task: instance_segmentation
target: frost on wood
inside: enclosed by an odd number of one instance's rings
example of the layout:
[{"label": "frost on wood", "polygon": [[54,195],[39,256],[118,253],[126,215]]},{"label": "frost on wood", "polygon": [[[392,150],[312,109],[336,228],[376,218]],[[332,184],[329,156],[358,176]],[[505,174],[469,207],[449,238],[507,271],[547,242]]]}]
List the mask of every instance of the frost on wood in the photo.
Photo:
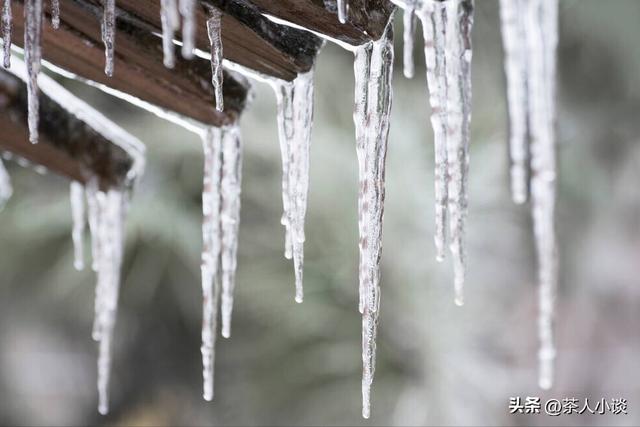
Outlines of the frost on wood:
[{"label": "frost on wood", "polygon": [[83,185],[77,181],[73,181],[70,186],[70,197],[73,226],[72,231],[72,238],[74,249],[74,268],[77,270],[84,270],[84,254],[83,239],[86,221],[85,218],[85,206],[84,197],[85,191]]},{"label": "frost on wood", "polygon": [[348,0],[337,0],[337,4],[338,16],[339,22],[343,24],[347,22],[348,18]]},{"label": "frost on wood", "polygon": [[10,177],[1,159],[0,160],[0,210],[2,210],[12,195],[13,194],[13,190]]},{"label": "frost on wood", "polygon": [[58,29],[60,25],[60,5],[59,0],[51,0],[51,22],[52,26],[54,29]]},{"label": "frost on wood", "polygon": [[3,48],[3,65],[6,69],[10,67],[11,49],[12,21],[12,17],[11,0],[2,0],[2,9],[0,22],[2,30]]},{"label": "frost on wood", "polygon": [[116,31],[115,24],[116,17],[115,14],[115,0],[103,0],[103,15],[101,32],[102,30],[102,38],[105,48],[105,73],[108,77],[113,75],[114,67],[115,33]]},{"label": "frost on wood", "polygon": [[216,109],[219,111],[224,111],[223,86],[223,69],[222,65],[223,57],[223,49],[221,35],[221,22],[222,14],[217,8],[211,7],[209,10],[209,18],[207,21],[207,30],[210,43],[211,64],[212,72],[212,82],[214,89],[216,105]]},{"label": "frost on wood", "polygon": [[24,56],[26,64],[28,79],[27,78],[28,100],[28,117],[29,139],[33,144],[38,142],[39,103],[38,88],[38,76],[40,72],[41,64],[41,41],[42,19],[42,0],[25,0],[25,23],[24,46]]},{"label": "frost on wood", "polygon": [[195,0],[179,0],[179,11],[182,18],[182,56],[187,59],[193,58],[194,54],[196,29],[195,26]]},{"label": "frost on wood", "polygon": [[161,0],[161,19],[163,43],[163,63],[168,68],[173,68],[175,65],[175,49],[173,41],[174,35],[180,26],[180,18],[178,12],[177,0]]},{"label": "frost on wood", "polygon": [[296,288],[295,299],[299,304],[303,299],[303,271],[305,234],[304,229],[309,182],[309,154],[313,116],[314,95],[313,70],[299,75],[293,82],[283,82],[273,83],[276,94],[278,111],[278,127],[283,169],[282,187],[284,212],[281,221],[285,228],[285,257],[294,261],[295,282]]},{"label": "frost on wood", "polygon": [[354,66],[355,78],[355,96],[354,119],[356,132],[359,179],[358,213],[360,261],[359,272],[359,288],[360,298],[359,307],[362,314],[362,356],[363,362],[362,395],[363,401],[362,414],[365,419],[370,417],[370,393],[375,370],[376,340],[380,301],[380,261],[382,249],[382,229],[385,188],[385,165],[392,94],[391,82],[393,62],[393,36],[392,21],[390,21],[381,40],[368,43],[356,49]]},{"label": "frost on wood", "polygon": [[215,346],[217,330],[218,304],[221,299],[222,333],[223,337],[229,337],[235,279],[239,218],[242,152],[239,127],[234,126],[225,128],[208,128],[203,137],[204,162],[203,203],[203,245],[201,271],[202,277],[203,304],[202,343],[201,347],[203,366],[203,396],[205,400],[212,400],[214,395],[214,380]]}]

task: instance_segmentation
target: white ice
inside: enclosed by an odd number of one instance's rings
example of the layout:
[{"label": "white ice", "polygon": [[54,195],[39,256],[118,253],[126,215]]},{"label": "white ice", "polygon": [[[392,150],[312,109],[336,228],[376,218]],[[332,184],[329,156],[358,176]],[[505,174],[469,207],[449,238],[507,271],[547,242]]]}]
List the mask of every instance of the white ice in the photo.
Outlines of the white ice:
[{"label": "white ice", "polygon": [[335,0],[337,1],[337,5],[338,15],[339,22],[343,24],[347,22],[348,18],[348,0]]},{"label": "white ice", "polygon": [[28,79],[26,80],[28,92],[28,117],[29,139],[33,144],[38,142],[39,105],[38,84],[38,76],[40,72],[41,64],[41,41],[42,19],[42,0],[25,0],[24,6],[25,14],[24,52]]},{"label": "white ice", "polygon": [[414,36],[416,24],[415,7],[415,0],[408,0],[406,8],[403,13],[403,72],[406,78],[413,78],[415,70],[413,53],[414,47]]},{"label": "white ice", "polygon": [[3,0],[1,16],[0,22],[2,30],[3,48],[3,65],[6,69],[10,67],[11,51],[12,21],[12,17],[11,0]]},{"label": "white ice", "polygon": [[85,214],[85,201],[84,203],[85,193],[84,186],[80,183],[76,181],[73,181],[70,186],[70,197],[73,226],[72,231],[72,239],[74,247],[74,265],[75,269],[80,270],[84,269],[84,254],[83,241],[86,221]]},{"label": "white ice", "polygon": [[195,8],[196,4],[195,0],[179,0],[179,11],[182,18],[182,56],[187,59],[193,58],[194,54],[196,29],[195,24]]},{"label": "white ice", "polygon": [[0,211],[3,209],[7,202],[13,194],[13,190],[10,177],[1,159],[0,160]]},{"label": "white ice", "polygon": [[104,4],[101,32],[102,30],[102,38],[105,48],[105,74],[110,77],[113,75],[114,67],[114,55],[116,31],[115,0],[103,0]]},{"label": "white ice", "polygon": [[224,111],[223,84],[223,68],[222,64],[223,56],[223,48],[221,34],[221,24],[222,14],[216,7],[211,7],[209,11],[209,18],[207,21],[207,28],[210,45],[211,58],[212,78],[212,83],[214,88],[216,105],[216,109],[219,111]]},{"label": "white ice", "polygon": [[60,25],[60,5],[59,0],[51,0],[51,22],[52,26],[54,29],[58,29]]},{"label": "white ice", "polygon": [[180,17],[178,11],[177,0],[161,0],[161,19],[162,29],[163,51],[163,63],[168,68],[173,68],[175,65],[175,49],[173,41],[174,35],[180,26]]}]

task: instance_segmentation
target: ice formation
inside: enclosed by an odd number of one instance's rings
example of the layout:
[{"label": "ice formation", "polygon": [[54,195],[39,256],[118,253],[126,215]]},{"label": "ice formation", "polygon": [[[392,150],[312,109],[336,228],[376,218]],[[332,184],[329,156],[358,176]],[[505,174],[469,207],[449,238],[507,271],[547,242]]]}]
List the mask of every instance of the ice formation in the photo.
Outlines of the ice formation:
[{"label": "ice formation", "polygon": [[202,277],[203,304],[202,343],[201,347],[203,367],[203,396],[205,400],[212,400],[214,395],[214,380],[215,346],[217,330],[218,304],[221,299],[222,335],[229,338],[235,281],[240,205],[242,154],[240,132],[237,126],[221,128],[208,128],[203,136],[204,164],[204,176],[202,200],[203,206],[203,245],[201,271]]},{"label": "ice formation", "polygon": [[348,19],[348,0],[337,0],[337,2],[338,18],[340,23],[346,23]]},{"label": "ice formation", "polygon": [[[521,203],[527,199],[527,188],[530,188],[530,194],[538,263],[539,299],[539,317],[538,322],[540,346],[539,355],[539,386],[544,389],[551,388],[553,381],[553,364],[556,354],[553,337],[554,303],[557,285],[557,248],[554,221],[556,184],[555,121],[555,77],[558,34],[557,22],[558,0],[530,0],[508,1],[503,0],[500,5],[507,80],[510,121],[510,143],[512,163],[511,170],[513,197],[516,202]],[[530,182],[527,186],[527,171],[530,167]]]},{"label": "ice formation", "polygon": [[175,65],[175,49],[173,41],[174,35],[180,26],[180,18],[178,10],[177,0],[161,0],[161,20],[162,28],[163,50],[163,63],[168,68],[173,68]]},{"label": "ice formation", "polygon": [[277,101],[278,127],[283,169],[282,185],[284,210],[281,222],[285,228],[285,257],[294,261],[295,281],[296,290],[295,295],[295,301],[299,303],[303,301],[303,270],[305,234],[304,228],[309,182],[309,155],[313,117],[314,93],[313,70],[299,75],[293,82],[287,82],[281,81],[274,84]]},{"label": "ice formation", "polygon": [[380,301],[380,263],[382,247],[382,230],[385,189],[385,165],[392,95],[391,81],[394,55],[392,21],[390,21],[383,36],[379,40],[365,44],[355,51],[354,73],[355,77],[355,104],[353,116],[356,130],[357,152],[359,175],[358,213],[360,261],[359,272],[359,290],[360,298],[359,307],[362,314],[362,356],[363,362],[362,395],[363,401],[362,414],[365,419],[370,417],[370,394],[375,368],[376,340]]},{"label": "ice formation", "polygon": [[27,83],[28,93],[28,118],[29,138],[32,143],[38,143],[39,102],[38,87],[38,77],[41,65],[41,41],[42,19],[42,0],[25,0],[24,6],[25,10],[24,56],[28,75]]},{"label": "ice formation", "polygon": [[102,39],[105,46],[105,74],[109,77],[113,75],[114,67],[114,55],[116,31],[115,0],[103,0],[104,4],[102,24]]},{"label": "ice formation", "polygon": [[76,181],[73,181],[70,186],[70,197],[73,226],[72,231],[72,239],[74,247],[74,267],[78,270],[84,269],[84,254],[83,239],[86,221],[85,216],[85,201],[84,203],[85,193],[84,186],[80,183]]},{"label": "ice formation", "polygon": [[209,11],[209,18],[207,21],[207,31],[210,42],[212,77],[212,82],[215,94],[216,108],[219,111],[223,111],[224,107],[223,88],[223,69],[222,65],[223,55],[223,49],[221,35],[221,22],[222,14],[217,8],[211,7]]},{"label": "ice formation", "polygon": [[415,70],[413,53],[414,47],[414,36],[416,24],[415,7],[415,0],[407,0],[407,6],[403,13],[403,72],[406,78],[413,78]]},{"label": "ice formation", "polygon": [[187,59],[191,59],[194,55],[196,27],[195,26],[195,0],[179,0],[179,12],[182,18],[182,56]]},{"label": "ice formation", "polygon": [[52,26],[54,29],[58,29],[60,25],[60,5],[59,0],[51,0],[51,22]]},{"label": "ice formation", "polygon": [[11,49],[12,21],[12,17],[11,0],[3,0],[1,16],[0,22],[2,30],[3,48],[3,65],[6,69],[10,67]]},{"label": "ice formation", "polygon": [[0,160],[0,210],[2,210],[12,195],[13,194],[13,190],[10,177],[1,159]]}]

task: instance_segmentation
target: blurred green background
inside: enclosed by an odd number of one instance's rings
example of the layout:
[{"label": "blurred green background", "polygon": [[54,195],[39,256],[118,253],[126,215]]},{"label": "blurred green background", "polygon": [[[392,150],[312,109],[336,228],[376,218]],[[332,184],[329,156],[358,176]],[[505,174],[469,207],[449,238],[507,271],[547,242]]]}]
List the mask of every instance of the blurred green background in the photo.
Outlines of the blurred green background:
[{"label": "blurred green background", "polygon": [[[640,422],[640,163],[640,1],[561,0],[558,93],[559,190],[557,220],[560,248],[561,275],[557,309],[557,373],[555,389],[545,393],[537,388],[535,259],[528,206],[515,206],[509,198],[505,92],[497,0],[477,0],[474,32],[473,111],[468,233],[468,273],[466,306],[454,307],[450,260],[436,264],[433,242],[433,151],[422,54],[416,45],[417,78],[408,81],[401,75],[401,19],[396,20],[396,57],[393,110],[388,157],[382,285],[382,309],[371,421],[360,418],[360,317],[357,307],[357,166],[352,118],[353,90],[353,55],[329,43],[318,57],[305,264],[305,303],[295,305],[292,264],[283,258],[279,154],[273,92],[267,85],[255,83],[255,100],[241,120],[245,151],[237,284],[232,339],[218,341],[215,401],[202,401],[200,345],[201,302],[200,281],[202,155],[200,141],[193,134],[79,83],[65,80],[65,85],[146,143],[149,164],[131,205],[114,353],[110,416],[96,414],[96,345],[91,339],[95,274],[73,271],[68,181],[7,162],[16,193],[0,216],[0,423],[29,425],[106,424],[139,425],[468,425],[475,424],[632,425]],[[554,398],[627,398],[629,415],[509,416],[508,403],[511,396]]]}]

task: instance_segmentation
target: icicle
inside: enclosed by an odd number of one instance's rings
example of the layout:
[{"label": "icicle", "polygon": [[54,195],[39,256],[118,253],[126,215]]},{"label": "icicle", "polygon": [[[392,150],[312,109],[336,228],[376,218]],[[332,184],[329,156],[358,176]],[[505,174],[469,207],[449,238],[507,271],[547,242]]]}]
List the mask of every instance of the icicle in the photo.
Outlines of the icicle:
[{"label": "icicle", "polygon": [[348,18],[348,0],[337,0],[338,17],[339,21],[339,22],[343,24],[347,22]]},{"label": "icicle", "polygon": [[406,8],[403,13],[403,71],[406,78],[413,78],[415,70],[413,53],[414,47],[414,35],[416,23],[415,8],[415,0],[408,0]]},{"label": "icicle", "polygon": [[222,325],[222,337],[230,338],[231,324],[231,318],[233,306],[233,297],[235,285],[236,263],[238,239],[238,230],[240,218],[240,202],[242,167],[242,156],[240,131],[238,127],[223,128],[222,139],[222,155],[223,159],[221,183],[222,202],[220,216],[222,233],[221,254],[221,276],[222,288],[221,303]]},{"label": "icicle", "polygon": [[42,11],[42,0],[25,0],[25,36],[24,34],[25,59],[28,77],[27,81],[28,95],[28,117],[29,139],[33,144],[38,142],[39,103],[38,86],[38,75],[40,71],[41,63],[41,43]]},{"label": "icicle", "polygon": [[12,22],[11,0],[3,0],[1,21],[3,44],[3,64],[5,68],[10,68],[11,50]]},{"label": "icicle", "polygon": [[73,224],[72,237],[74,248],[74,266],[76,270],[84,270],[84,261],[83,238],[85,227],[85,217],[84,188],[82,184],[76,181],[72,181],[70,188],[70,198]]},{"label": "icicle", "polygon": [[557,248],[554,223],[556,168],[554,124],[555,73],[556,63],[555,56],[557,44],[557,20],[558,4],[557,0],[528,0],[526,17],[528,60],[529,131],[531,138],[531,193],[534,230],[538,259],[539,301],[539,332],[540,344],[539,359],[540,363],[539,386],[545,390],[552,386],[553,378],[553,362],[555,358],[555,349],[553,341],[553,327],[554,305],[557,283]]},{"label": "icicle", "polygon": [[98,373],[99,412],[104,415],[108,413],[109,409],[108,389],[111,366],[111,347],[113,331],[115,325],[117,309],[124,241],[124,220],[128,206],[128,196],[123,190],[111,189],[105,192],[98,188],[96,181],[91,181],[86,187],[89,206],[98,209],[94,213],[97,218],[96,227],[91,229],[92,239],[99,249],[97,253],[97,278],[93,338],[99,342]]},{"label": "icicle", "polygon": [[173,40],[175,32],[180,26],[177,4],[177,0],[161,0],[161,17],[162,29],[164,65],[168,68],[173,68],[175,65],[175,50]]},{"label": "icicle", "polygon": [[182,56],[187,59],[191,59],[194,55],[195,41],[195,0],[179,0],[179,11],[183,21],[182,24]]},{"label": "icicle", "polygon": [[507,92],[509,117],[510,119],[509,140],[511,163],[510,169],[512,197],[515,203],[524,203],[528,197],[528,186],[527,182],[528,166],[527,115],[528,111],[527,104],[527,45],[525,24],[526,10],[526,0],[500,0],[500,12],[503,44],[505,53],[505,62],[504,66],[508,88]]},{"label": "icicle", "polygon": [[13,189],[11,183],[10,177],[1,159],[0,160],[0,211],[3,209],[7,202],[13,194]]},{"label": "icicle", "polygon": [[284,211],[281,223],[285,226],[285,257],[289,258],[293,257],[296,287],[295,301],[299,303],[303,301],[303,268],[305,235],[304,228],[309,181],[309,154],[313,113],[314,88],[313,83],[313,70],[299,75],[293,82],[279,82],[275,87],[278,109],[278,125],[283,168],[283,203]]},{"label": "icicle", "polygon": [[52,27],[55,29],[59,29],[60,23],[60,7],[59,0],[51,0],[51,19]]},{"label": "icicle", "polygon": [[222,134],[219,128],[209,128],[203,137],[204,161],[204,180],[202,200],[203,206],[203,245],[201,270],[202,276],[203,306],[202,341],[201,349],[203,368],[203,398],[208,401],[212,400],[214,395],[214,381],[215,347],[217,332],[217,325],[218,307],[220,296],[219,264],[221,249],[221,226],[220,221],[221,195],[220,189],[221,183],[222,159]]},{"label": "icicle", "polygon": [[469,155],[469,137],[471,114],[471,30],[473,23],[473,0],[451,0],[445,3],[447,17],[445,37],[446,42],[447,114],[447,141],[448,195],[448,206],[450,238],[450,248],[453,260],[454,272],[455,304],[463,305],[463,288],[465,277],[465,226],[467,210],[467,186]]},{"label": "icicle", "polygon": [[217,8],[211,7],[209,11],[210,12],[210,16],[207,22],[207,29],[210,42],[212,77],[212,82],[215,92],[216,109],[219,111],[223,111],[224,107],[223,88],[223,70],[222,66],[223,54],[223,49],[221,35],[221,22],[222,14]]},{"label": "icicle", "polygon": [[115,12],[115,0],[103,0],[103,4],[102,35],[102,39],[105,46],[105,74],[110,77],[113,75],[114,67],[115,32],[116,31],[115,24],[116,19]]},{"label": "icicle", "polygon": [[393,37],[392,22],[390,22],[380,40],[361,46],[356,50],[354,68],[356,81],[354,119],[356,129],[357,149],[359,169],[359,227],[360,269],[359,273],[360,309],[362,313],[363,367],[362,390],[363,403],[362,416],[367,419],[370,415],[370,391],[374,375],[377,327],[380,299],[379,289],[380,273],[380,261],[382,246],[382,230],[384,195],[385,164],[392,94],[391,83],[393,60]]}]

